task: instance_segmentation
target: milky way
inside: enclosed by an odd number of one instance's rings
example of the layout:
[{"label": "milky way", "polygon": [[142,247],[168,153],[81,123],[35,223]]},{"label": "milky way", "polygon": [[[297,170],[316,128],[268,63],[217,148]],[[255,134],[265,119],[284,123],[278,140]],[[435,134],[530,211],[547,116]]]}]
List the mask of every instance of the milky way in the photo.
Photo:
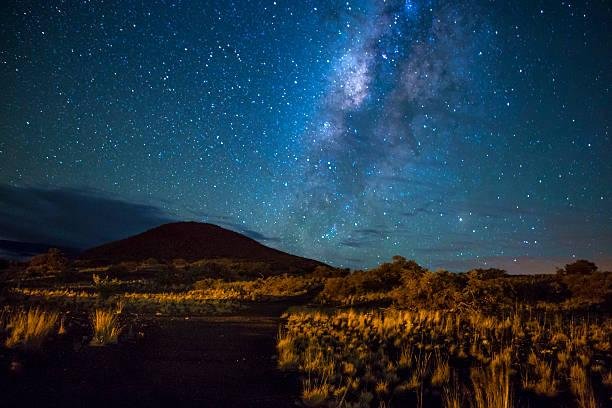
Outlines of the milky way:
[{"label": "milky way", "polygon": [[0,239],[54,242],[70,246],[87,246],[129,234],[171,219],[189,219],[216,223],[245,233],[269,245],[340,266],[369,267],[400,254],[433,268],[465,269],[476,266],[501,266],[516,271],[550,270],[578,256],[593,259],[603,265],[612,265],[612,237],[610,108],[611,52],[607,41],[612,13],[608,2],[458,1],[276,1],[146,2],[138,5],[125,2],[85,3],[42,2],[38,6],[12,1],[0,13],[0,70],[3,86],[0,112]]},{"label": "milky way", "polygon": [[[296,194],[297,219],[290,217],[289,234],[295,224],[300,225],[300,246],[314,240],[330,258],[339,246],[358,257],[365,253],[379,251],[380,240],[391,240],[393,246],[401,246],[400,239],[412,226],[415,234],[423,230],[410,216],[420,211],[420,219],[436,211],[449,195],[461,194],[462,185],[455,176],[453,148],[459,148],[458,135],[477,131],[481,101],[491,89],[476,78],[487,73],[478,64],[478,47],[492,44],[487,27],[474,21],[467,13],[474,10],[455,6],[439,5],[434,13],[432,8],[415,16],[415,6],[401,8],[401,3],[381,3],[364,13],[348,13],[346,27],[353,27],[333,68],[329,86],[322,98],[311,130],[303,135],[307,162]],[[372,236],[363,241],[363,234]]]}]

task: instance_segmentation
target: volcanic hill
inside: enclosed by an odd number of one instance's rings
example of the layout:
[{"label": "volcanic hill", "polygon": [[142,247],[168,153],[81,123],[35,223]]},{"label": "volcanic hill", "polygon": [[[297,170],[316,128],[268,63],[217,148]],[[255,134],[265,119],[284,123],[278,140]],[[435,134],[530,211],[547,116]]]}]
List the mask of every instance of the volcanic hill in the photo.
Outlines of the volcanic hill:
[{"label": "volcanic hill", "polygon": [[78,258],[82,260],[100,263],[116,263],[126,261],[141,261],[152,258],[162,261],[169,261],[175,259],[183,259],[187,261],[193,261],[205,259],[228,259],[249,262],[264,262],[273,266],[276,271],[285,268],[289,271],[312,271],[316,266],[325,265],[320,262],[292,255],[263,245],[256,241],[242,234],[209,223],[187,222],[177,222],[165,224],[136,235],[86,250]]}]

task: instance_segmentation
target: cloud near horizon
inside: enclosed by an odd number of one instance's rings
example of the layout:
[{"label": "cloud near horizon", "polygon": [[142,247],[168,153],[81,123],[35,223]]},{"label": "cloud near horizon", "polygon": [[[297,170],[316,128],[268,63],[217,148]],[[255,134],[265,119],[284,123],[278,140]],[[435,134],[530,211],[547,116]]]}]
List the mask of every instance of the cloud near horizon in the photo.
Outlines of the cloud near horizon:
[{"label": "cloud near horizon", "polygon": [[103,193],[89,189],[60,188],[51,189],[29,186],[20,186],[0,185],[0,239],[23,242],[51,244],[83,249],[138,233],[161,224],[174,221],[173,217],[155,206],[136,203],[110,197]]},{"label": "cloud near horizon", "polygon": [[[110,197],[108,194],[90,189],[62,188],[52,189],[30,186],[13,186],[0,184],[0,240],[5,240],[6,246],[0,255],[19,258],[31,254],[29,248],[46,248],[50,245],[72,248],[80,250],[130,236],[169,222],[184,220],[155,206],[137,203]],[[267,243],[277,243],[279,238],[266,235],[240,225],[231,217],[208,214],[192,214],[189,218],[197,221],[213,223],[241,233],[253,239]],[[42,244],[37,246],[28,246],[28,251],[14,251],[12,248],[19,243]]]}]

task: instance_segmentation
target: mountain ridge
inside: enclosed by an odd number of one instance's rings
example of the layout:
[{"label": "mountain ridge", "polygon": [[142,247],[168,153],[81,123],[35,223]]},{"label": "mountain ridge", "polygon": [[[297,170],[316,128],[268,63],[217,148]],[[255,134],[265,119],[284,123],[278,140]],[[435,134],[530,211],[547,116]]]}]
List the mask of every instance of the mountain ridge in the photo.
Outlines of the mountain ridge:
[{"label": "mountain ridge", "polygon": [[293,255],[264,245],[247,236],[214,224],[189,221],[163,224],[138,234],[97,246],[83,251],[78,258],[83,261],[104,262],[142,261],[150,258],[154,258],[161,261],[170,261],[174,259],[183,259],[187,261],[193,261],[205,259],[231,259],[243,261],[266,262],[281,268],[285,266],[306,270],[311,270],[324,264],[318,261]]}]

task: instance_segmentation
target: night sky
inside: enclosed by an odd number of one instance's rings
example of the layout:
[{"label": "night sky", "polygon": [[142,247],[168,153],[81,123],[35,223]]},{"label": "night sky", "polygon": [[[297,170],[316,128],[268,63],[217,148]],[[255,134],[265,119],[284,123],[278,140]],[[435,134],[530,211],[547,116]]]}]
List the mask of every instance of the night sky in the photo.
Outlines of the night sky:
[{"label": "night sky", "polygon": [[170,220],[195,220],[215,223],[245,233],[267,245],[339,266],[370,267],[399,254],[432,268],[465,269],[477,266],[502,266],[513,272],[549,272],[575,258],[589,258],[604,267],[612,265],[612,106],[610,88],[612,81],[612,5],[607,1],[315,1],[51,1],[2,3],[0,18],[0,239],[84,247],[125,236]]}]

